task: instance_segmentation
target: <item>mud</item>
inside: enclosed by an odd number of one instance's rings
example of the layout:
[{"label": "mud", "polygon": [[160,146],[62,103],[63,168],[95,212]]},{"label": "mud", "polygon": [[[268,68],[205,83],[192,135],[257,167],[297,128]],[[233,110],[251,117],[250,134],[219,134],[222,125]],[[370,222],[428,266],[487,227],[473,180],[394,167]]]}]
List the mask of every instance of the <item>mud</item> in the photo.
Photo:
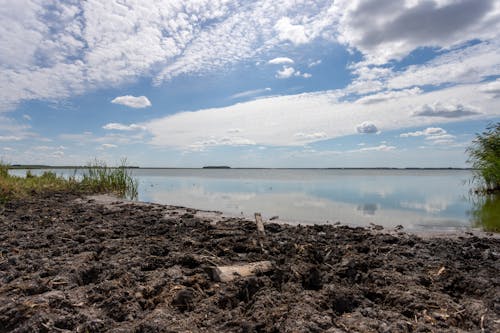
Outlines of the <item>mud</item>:
[{"label": "mud", "polygon": [[[399,231],[385,231],[329,225],[305,226],[289,226],[273,223],[265,223],[266,236],[260,238],[254,222],[186,208],[108,200],[104,202],[65,193],[52,193],[0,206],[0,332],[308,332],[500,332],[500,239],[492,237],[420,237]],[[274,266],[268,272],[223,283],[214,280],[212,267],[255,262],[270,260]]]}]

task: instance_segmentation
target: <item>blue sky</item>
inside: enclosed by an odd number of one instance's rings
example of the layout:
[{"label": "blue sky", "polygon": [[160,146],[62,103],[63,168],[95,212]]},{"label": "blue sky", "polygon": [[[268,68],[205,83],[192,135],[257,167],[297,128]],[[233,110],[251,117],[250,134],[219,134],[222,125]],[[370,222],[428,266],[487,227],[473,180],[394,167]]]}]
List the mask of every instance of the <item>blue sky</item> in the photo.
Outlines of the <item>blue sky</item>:
[{"label": "blue sky", "polygon": [[0,159],[10,163],[38,163],[56,165],[84,164],[95,157],[114,165],[125,156],[131,164],[143,166],[196,167],[212,164],[222,164],[238,167],[466,167],[465,149],[476,133],[483,131],[489,122],[500,121],[500,2],[491,0],[419,0],[396,1],[376,0],[354,1],[269,0],[251,1],[210,0],[168,1],[44,1],[0,1]]}]

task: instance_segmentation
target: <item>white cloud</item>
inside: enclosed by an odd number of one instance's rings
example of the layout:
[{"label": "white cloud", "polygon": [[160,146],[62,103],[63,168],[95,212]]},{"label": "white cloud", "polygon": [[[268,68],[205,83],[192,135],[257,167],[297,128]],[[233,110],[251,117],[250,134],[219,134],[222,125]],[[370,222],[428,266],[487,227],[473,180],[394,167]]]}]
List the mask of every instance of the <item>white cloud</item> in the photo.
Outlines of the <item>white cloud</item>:
[{"label": "white cloud", "polygon": [[255,145],[255,142],[247,138],[236,136],[223,136],[221,137],[209,137],[199,141],[196,141],[184,148],[188,150],[195,151],[203,151],[210,147],[219,146],[242,146]]},{"label": "white cloud", "polygon": [[119,104],[133,108],[143,108],[151,106],[151,102],[149,100],[146,96],[136,96],[126,95],[124,96],[120,96],[115,98],[110,102],[115,104]]},{"label": "white cloud", "polygon": [[322,60],[318,59],[320,60],[313,61],[308,64],[308,66],[309,68],[314,67],[321,64],[322,62]]},{"label": "white cloud", "polygon": [[[181,1],[157,0],[129,1],[125,6],[119,1],[78,1],[50,2],[24,0],[20,1],[3,1],[0,12],[0,110],[13,109],[20,101],[38,99],[52,101],[67,98],[103,87],[115,87],[136,80],[140,77],[150,77],[157,84],[182,74],[200,74],[231,69],[238,62],[260,59],[290,42],[295,45],[309,43],[318,38],[328,41],[337,41],[361,52],[366,60],[353,66],[354,74],[359,75],[346,92],[365,93],[383,90],[397,90],[430,84],[480,82],[486,75],[498,75],[500,71],[498,52],[500,3],[486,0],[429,1],[360,1],[256,0],[240,6],[229,0],[189,0]],[[423,47],[433,47],[444,53],[425,65],[410,66],[399,73],[388,68],[366,66],[370,64],[386,64],[389,59],[400,59],[413,50]],[[294,75],[309,78],[311,74],[294,70]],[[471,46],[463,43],[472,40],[481,40],[479,44]],[[370,78],[362,73],[379,71]],[[356,71],[357,67],[371,70]]]},{"label": "white cloud", "polygon": [[32,120],[31,116],[30,116],[27,114],[23,114],[23,119],[28,120],[26,121],[31,121]]},{"label": "white cloud", "polygon": [[287,66],[283,66],[283,68],[282,69],[277,71],[275,77],[279,79],[285,79],[289,78],[293,76],[298,77],[309,78],[313,76],[309,73],[302,73],[301,71],[297,70],[296,70],[292,67]]},{"label": "white cloud", "polygon": [[430,117],[451,118],[458,118],[470,116],[479,114],[473,107],[461,104],[453,104],[449,103],[445,104],[437,102],[430,105],[426,104],[422,105],[418,110],[413,113],[414,116]]},{"label": "white cloud", "polygon": [[439,135],[446,134],[446,132],[444,129],[437,127],[432,127],[428,128],[424,129],[426,130],[413,132],[404,133],[400,134],[400,137],[413,137],[420,136]]},{"label": "white cloud", "polygon": [[234,94],[229,97],[232,99],[236,99],[241,98],[250,97],[258,95],[265,93],[270,92],[272,89],[268,87],[260,89],[249,90]]},{"label": "white cloud", "polygon": [[441,55],[434,59],[424,64],[410,66],[402,72],[395,73],[387,79],[387,87],[391,89],[400,89],[413,86],[432,85],[436,86],[447,83],[463,83],[480,82],[485,78],[492,75],[500,75],[500,59],[498,56],[498,51],[500,44],[497,39],[496,41],[483,42],[476,45],[458,49]]},{"label": "white cloud", "polygon": [[367,96],[361,98],[356,101],[356,103],[371,104],[383,102],[388,100],[392,100],[412,95],[417,95],[423,92],[421,89],[417,87],[413,88],[399,91],[388,91]]},{"label": "white cloud", "polygon": [[103,129],[112,130],[125,131],[140,130],[144,130],[144,127],[136,124],[124,125],[126,124],[116,123],[108,123],[102,127]]},{"label": "white cloud", "polygon": [[455,138],[455,136],[450,134],[442,134],[440,135],[436,135],[428,136],[424,139],[429,140],[450,140]]},{"label": "white cloud", "polygon": [[[304,28],[309,36],[319,36],[325,29],[332,30],[332,21],[329,11],[332,2],[321,0],[314,4],[306,0],[293,1],[285,0],[261,0],[251,2],[244,6],[233,7],[226,16],[208,29],[203,29],[196,37],[183,51],[181,57],[176,58],[173,63],[169,63],[157,77],[156,82],[171,78],[180,74],[202,74],[210,71],[225,69],[234,64],[243,60],[248,60],[265,53],[291,39],[297,42],[301,43],[300,29]],[[287,27],[286,19],[305,21],[300,27]]]},{"label": "white cloud", "polygon": [[497,98],[500,97],[500,79],[496,79],[496,80],[487,84],[482,88],[481,87],[481,91],[487,93],[487,94],[491,94],[493,98]]},{"label": "white cloud", "polygon": [[[240,6],[229,0],[189,0],[181,1],[159,0],[128,1],[126,5],[116,1],[100,1],[96,0],[53,2],[24,0],[20,1],[3,1],[0,11],[0,109],[4,110],[15,107],[20,101],[37,99],[48,100],[58,100],[103,87],[114,87],[136,80],[140,77],[153,77],[157,84],[181,74],[201,74],[216,70],[223,70],[236,63],[262,55],[282,44],[275,27],[284,29],[281,33],[284,38],[300,43],[305,41],[300,35],[301,28],[306,36],[320,36],[324,29],[332,30],[331,3],[323,0],[312,4],[305,0],[294,1],[282,0],[260,0]],[[290,22],[300,22],[296,27]]]},{"label": "white cloud", "polygon": [[90,143],[106,143],[113,142],[117,144],[143,143],[144,136],[143,133],[132,134],[128,133],[124,134],[120,133],[113,133],[107,134],[103,136],[97,136],[90,132],[85,132],[81,133],[64,133],[59,135],[58,138],[61,140],[70,142],[80,146],[84,146]]},{"label": "white cloud", "polygon": [[289,78],[293,76],[295,72],[295,70],[293,67],[283,66],[283,68],[282,69],[277,71],[276,74],[276,78],[283,79]]},{"label": "white cloud", "polygon": [[327,134],[323,132],[305,133],[299,132],[301,133],[296,133],[294,136],[300,140],[313,141],[320,140],[327,137]]},{"label": "white cloud", "polygon": [[295,44],[304,44],[310,41],[310,37],[307,36],[304,26],[299,24],[292,24],[291,20],[287,17],[283,17],[276,23],[275,28],[278,33],[280,40],[289,41]]},{"label": "white cloud", "polygon": [[37,146],[33,147],[33,149],[43,151],[52,150],[53,148],[54,147],[46,146]]},{"label": "white cloud", "polygon": [[0,135],[0,142],[17,141],[19,141],[23,139],[23,137],[19,136],[15,136],[11,135],[7,136]]},{"label": "white cloud", "polygon": [[268,61],[268,64],[293,64],[294,62],[293,60],[287,57],[276,57],[278,58],[274,58]]},{"label": "white cloud", "polygon": [[396,149],[396,147],[394,146],[390,146],[383,144],[382,145],[371,147],[367,147],[361,148],[355,151],[363,152],[368,151],[391,151]]},{"label": "white cloud", "polygon": [[433,145],[447,145],[455,143],[455,136],[447,133],[447,131],[441,128],[437,127],[429,127],[424,130],[420,131],[410,132],[400,134],[400,137],[406,138],[411,137],[418,137],[422,136],[426,138],[424,139],[429,142]]},{"label": "white cloud", "polygon": [[118,147],[118,146],[114,144],[104,143],[105,144],[101,144],[101,146],[99,146],[105,149],[115,148]]},{"label": "white cloud", "polygon": [[356,129],[358,133],[362,133],[367,134],[377,133],[379,131],[377,127],[371,122],[366,121],[356,126]]},{"label": "white cloud", "polygon": [[[237,125],[246,140],[257,145],[270,146],[302,146],[307,143],[318,141],[318,138],[297,137],[296,133],[325,133],[321,140],[325,140],[358,133],[356,127],[368,119],[376,119],[376,127],[388,131],[419,126],[432,128],[435,119],[431,117],[412,117],[416,105],[431,104],[437,100],[448,100],[461,96],[460,103],[478,108],[483,113],[471,116],[471,119],[493,118],[500,116],[500,110],[493,99],[485,98],[485,93],[480,91],[483,84],[450,87],[441,90],[406,96],[383,103],[363,104],[338,100],[339,91],[331,91],[284,96],[269,97],[224,107],[180,113],[138,124],[145,127],[152,137],[150,144],[185,149],[189,146],[202,143],[214,145],[222,145],[222,138],[230,136],[227,130]],[[444,118],[439,121],[445,123],[459,121],[461,118]],[[428,130],[436,134],[447,134],[437,130]]]},{"label": "white cloud", "polygon": [[493,75],[500,75],[500,57],[498,57],[499,42],[494,40],[482,42],[478,44],[461,48],[440,54],[435,58],[423,64],[412,65],[402,70],[396,71],[388,66],[369,66],[364,62],[351,65],[352,73],[356,76],[346,89],[346,93],[363,94],[376,92],[384,90],[395,91],[402,91],[421,86],[440,86],[446,84],[478,83]]},{"label": "white cloud", "polygon": [[0,115],[0,141],[4,142],[11,141],[19,141],[24,140],[28,138],[40,138],[37,134],[31,131],[31,126],[25,123],[18,123],[16,120],[6,117]]}]

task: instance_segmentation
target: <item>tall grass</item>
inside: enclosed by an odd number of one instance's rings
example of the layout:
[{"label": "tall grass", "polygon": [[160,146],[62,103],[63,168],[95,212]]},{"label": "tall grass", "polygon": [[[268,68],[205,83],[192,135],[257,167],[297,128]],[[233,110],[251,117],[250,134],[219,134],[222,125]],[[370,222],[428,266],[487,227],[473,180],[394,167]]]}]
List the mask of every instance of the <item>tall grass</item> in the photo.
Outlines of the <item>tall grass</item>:
[{"label": "tall grass", "polygon": [[80,180],[75,176],[67,178],[60,176],[53,172],[45,172],[39,176],[35,175],[28,170],[25,177],[14,176],[9,174],[9,165],[0,160],[0,203],[8,201],[15,198],[22,198],[33,194],[51,191],[65,191],[83,193],[112,193],[121,197],[125,197],[136,200],[138,192],[138,184],[126,167],[126,160],[122,160],[121,166],[115,168],[109,167],[103,162],[94,159],[84,170]]},{"label": "tall grass", "polygon": [[0,162],[0,178],[6,178],[8,175],[9,165],[4,162],[1,159]]},{"label": "tall grass", "polygon": [[500,122],[489,125],[483,133],[477,134],[471,145],[466,149],[469,156],[468,162],[471,163],[475,171],[475,181],[479,186],[476,192],[491,193],[500,192]]},{"label": "tall grass", "polygon": [[475,172],[473,182],[477,185],[473,192],[473,196],[472,200],[474,205],[472,212],[472,216],[477,226],[481,226],[486,231],[500,232],[500,121],[495,124],[490,124],[483,133],[477,134],[471,145],[466,149],[469,156],[468,162],[472,164]]},{"label": "tall grass", "polygon": [[80,184],[83,189],[89,192],[99,193],[110,192],[126,198],[136,199],[138,194],[138,183],[132,176],[130,171],[126,168],[126,159],[122,160],[120,166],[115,168],[109,167],[102,161],[96,160],[90,162],[84,170]]}]

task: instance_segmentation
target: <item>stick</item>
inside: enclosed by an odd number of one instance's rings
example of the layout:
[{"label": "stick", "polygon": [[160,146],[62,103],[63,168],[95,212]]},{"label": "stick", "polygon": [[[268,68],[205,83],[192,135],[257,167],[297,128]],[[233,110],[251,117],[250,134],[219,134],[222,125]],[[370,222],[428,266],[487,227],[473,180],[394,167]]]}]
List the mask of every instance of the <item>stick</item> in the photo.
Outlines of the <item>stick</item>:
[{"label": "stick", "polygon": [[246,264],[242,264],[230,266],[217,266],[212,269],[212,276],[216,281],[223,282],[228,282],[233,280],[238,277],[245,277],[253,275],[260,273],[264,273],[270,271],[273,267],[271,261],[260,261]]},{"label": "stick", "polygon": [[259,234],[265,237],[265,232],[264,225],[262,219],[261,213],[254,213],[255,217],[258,233],[259,231]]}]

